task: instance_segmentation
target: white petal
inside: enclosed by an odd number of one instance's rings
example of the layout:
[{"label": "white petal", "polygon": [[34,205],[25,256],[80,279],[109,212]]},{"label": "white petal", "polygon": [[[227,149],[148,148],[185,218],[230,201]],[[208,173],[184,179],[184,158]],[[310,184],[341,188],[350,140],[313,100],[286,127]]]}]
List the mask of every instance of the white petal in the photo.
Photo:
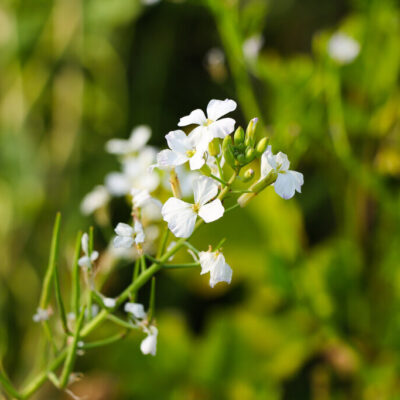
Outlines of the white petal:
[{"label": "white petal", "polygon": [[136,219],[134,224],[135,238],[135,242],[136,244],[143,243],[145,238],[145,234],[144,233],[142,224],[137,220]]},{"label": "white petal", "polygon": [[262,154],[261,161],[261,178],[263,178],[267,176],[270,172],[276,168],[275,158],[272,154],[271,150],[271,146],[269,145],[266,151]]},{"label": "white petal", "polygon": [[234,131],[235,124],[235,120],[231,118],[224,118],[222,119],[217,121],[213,123],[208,126],[208,129],[213,138],[220,138],[222,139],[226,137],[226,136]]},{"label": "white petal", "polygon": [[279,170],[282,171],[286,171],[289,169],[290,165],[290,163],[286,154],[281,152],[279,152],[275,157],[275,161],[278,167],[279,166],[280,166]]},{"label": "white petal", "polygon": [[192,130],[188,137],[193,147],[203,152],[207,150],[208,149],[208,145],[213,139],[213,138],[211,130],[210,132],[207,126],[199,126]]},{"label": "white petal", "polygon": [[203,152],[200,150],[196,150],[195,154],[190,158],[189,159],[189,165],[191,170],[197,170],[201,168],[204,164],[205,163],[204,156],[204,152]]},{"label": "white petal", "polygon": [[352,62],[358,55],[360,51],[360,47],[359,43],[350,37],[342,33],[335,33],[331,38],[328,44],[328,51],[330,56],[335,60],[340,63],[345,64]]},{"label": "white petal", "polygon": [[157,162],[158,166],[163,167],[172,167],[180,165],[184,163],[188,160],[188,156],[176,153],[171,150],[165,149],[167,150],[162,150],[157,156]]},{"label": "white petal", "polygon": [[125,304],[124,308],[125,312],[131,313],[136,319],[142,319],[146,318],[147,315],[142,304],[138,303],[133,303],[129,302]]},{"label": "white petal", "polygon": [[120,236],[132,236],[134,233],[134,229],[129,225],[125,223],[118,223],[117,227],[115,229],[115,233]]},{"label": "white petal", "polygon": [[140,348],[143,354],[147,355],[148,354],[155,356],[156,354],[157,339],[158,331],[156,327],[150,327],[150,332],[146,338],[141,342]]},{"label": "white petal", "polygon": [[198,125],[202,125],[206,123],[207,119],[204,113],[201,109],[197,109],[193,111],[188,115],[181,118],[178,124],[180,127],[194,124]]},{"label": "white petal", "polygon": [[173,232],[176,237],[186,238],[190,236],[193,232],[197,215],[193,210],[192,205],[181,200],[176,198],[170,198],[164,205],[161,211],[163,218],[168,224],[169,229]]},{"label": "white petal", "polygon": [[293,197],[297,188],[299,192],[300,190],[301,184],[299,185],[300,178],[296,175],[290,174],[286,172],[282,174],[278,174],[277,180],[275,181],[274,186],[275,191],[278,195],[284,199],[289,199]]},{"label": "white petal", "polygon": [[82,214],[88,215],[92,213],[98,209],[104,206],[109,200],[109,194],[106,188],[102,185],[98,185],[90,192],[84,197],[81,203],[80,207]]},{"label": "white petal", "polygon": [[126,154],[128,145],[128,141],[127,140],[119,139],[110,139],[106,144],[106,151],[112,154]]},{"label": "white petal", "polygon": [[105,184],[109,192],[113,195],[117,196],[121,196],[127,194],[131,188],[130,185],[128,177],[124,174],[116,172],[115,172],[108,174],[105,179]]},{"label": "white petal", "polygon": [[211,271],[215,263],[216,259],[213,252],[207,251],[206,252],[202,251],[203,252],[199,252],[199,260],[201,267],[201,275]]},{"label": "white petal", "polygon": [[226,99],[222,101],[220,100],[211,100],[208,105],[207,108],[207,114],[208,118],[214,121],[215,121],[224,115],[235,110],[237,106],[236,102],[232,100],[228,99]]},{"label": "white petal", "polygon": [[224,212],[224,208],[220,200],[219,199],[215,199],[215,200],[205,205],[201,206],[199,211],[198,213],[201,218],[207,223],[213,222],[213,221],[217,220],[223,216]]},{"label": "white petal", "polygon": [[129,248],[133,245],[134,241],[135,240],[131,237],[123,236],[117,236],[116,238],[115,236],[113,243],[115,248]]},{"label": "white petal", "polygon": [[204,205],[206,203],[216,196],[218,192],[218,184],[211,178],[204,176],[200,176],[193,181],[193,185],[194,199],[196,204]]},{"label": "white petal", "polygon": [[225,262],[224,256],[220,253],[217,257],[217,260],[214,266],[210,273],[210,286],[213,287],[218,283],[221,282],[226,282],[229,284],[231,283],[232,275],[232,270],[229,265]]},{"label": "white petal", "polygon": [[88,256],[89,248],[89,237],[87,233],[82,234],[81,243],[82,250],[86,256],[87,254]]},{"label": "white petal", "polygon": [[176,130],[168,133],[165,137],[167,141],[169,148],[176,153],[184,155],[186,155],[187,150],[191,149],[188,136],[181,130]]},{"label": "white petal", "polygon": [[103,299],[103,303],[107,308],[111,308],[115,307],[116,303],[116,300],[113,298],[104,297]]},{"label": "white petal", "polygon": [[91,261],[89,257],[88,256],[84,256],[78,259],[78,265],[83,268],[90,268],[91,266]]},{"label": "white petal", "polygon": [[300,193],[301,193],[301,187],[304,183],[304,178],[302,173],[295,171],[290,170],[286,172],[288,173],[287,174],[291,175],[295,183],[295,190]]},{"label": "white petal", "polygon": [[99,253],[98,252],[94,250],[91,254],[90,258],[91,262],[93,262],[98,259],[99,255]]},{"label": "white petal", "polygon": [[137,151],[143,148],[151,137],[151,130],[148,126],[144,125],[141,125],[132,130],[129,140],[129,147],[131,151]]}]

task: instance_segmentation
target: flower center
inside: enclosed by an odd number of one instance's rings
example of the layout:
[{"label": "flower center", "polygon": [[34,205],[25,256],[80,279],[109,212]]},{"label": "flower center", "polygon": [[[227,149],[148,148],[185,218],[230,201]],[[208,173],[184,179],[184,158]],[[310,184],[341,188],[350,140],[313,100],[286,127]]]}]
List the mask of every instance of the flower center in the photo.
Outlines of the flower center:
[{"label": "flower center", "polygon": [[208,126],[212,124],[214,121],[210,119],[206,119],[208,120],[204,123],[204,126]]},{"label": "flower center", "polygon": [[195,213],[199,213],[198,212],[200,208],[200,204],[196,203],[192,205],[192,208]]},{"label": "flower center", "polygon": [[191,158],[196,152],[197,151],[193,149],[191,150],[186,151],[186,153],[187,157]]}]

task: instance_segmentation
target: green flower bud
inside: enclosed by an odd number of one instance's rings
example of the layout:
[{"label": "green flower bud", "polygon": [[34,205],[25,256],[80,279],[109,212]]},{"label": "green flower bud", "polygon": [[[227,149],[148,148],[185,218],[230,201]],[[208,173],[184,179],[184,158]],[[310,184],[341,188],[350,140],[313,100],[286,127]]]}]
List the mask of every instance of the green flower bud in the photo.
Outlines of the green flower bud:
[{"label": "green flower bud", "polygon": [[244,131],[242,127],[238,127],[235,132],[234,135],[234,144],[237,145],[238,145],[243,143],[245,139],[245,135]]},{"label": "green flower bud", "polygon": [[254,148],[250,147],[246,149],[245,158],[246,163],[248,163],[252,161],[255,157],[255,152]]},{"label": "green flower bud", "polygon": [[225,161],[233,168],[235,168],[235,159],[232,148],[232,141],[230,135],[227,135],[224,139],[222,143],[222,150]]},{"label": "green flower bud", "polygon": [[253,146],[255,142],[255,135],[256,127],[258,122],[258,118],[253,118],[249,123],[246,130],[246,135],[245,142],[246,146]]},{"label": "green flower bud", "polygon": [[239,154],[236,158],[240,164],[244,164],[246,163],[246,159],[244,154]]},{"label": "green flower bud", "polygon": [[216,156],[220,153],[220,139],[216,138],[215,138],[209,143],[208,150],[208,151],[210,155],[215,157]]},{"label": "green flower bud", "polygon": [[268,146],[269,140],[269,138],[265,137],[264,137],[257,143],[256,148],[256,156],[258,157],[263,154],[266,150]]},{"label": "green flower bud", "polygon": [[247,182],[251,180],[251,178],[252,180],[255,174],[253,169],[249,169],[247,170],[246,170],[243,176],[243,182]]}]

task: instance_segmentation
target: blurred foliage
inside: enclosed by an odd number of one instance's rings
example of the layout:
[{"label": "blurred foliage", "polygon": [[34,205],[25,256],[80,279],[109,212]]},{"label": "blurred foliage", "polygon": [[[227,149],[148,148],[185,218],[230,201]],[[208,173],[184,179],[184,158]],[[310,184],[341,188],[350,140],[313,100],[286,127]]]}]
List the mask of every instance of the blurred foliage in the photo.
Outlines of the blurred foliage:
[{"label": "blurred foliage", "polygon": [[[225,256],[235,272],[232,285],[209,289],[207,280],[194,271],[164,273],[158,281],[157,318],[160,331],[157,357],[144,357],[139,350],[139,334],[99,352],[89,350],[78,366],[86,377],[73,388],[91,399],[321,399],[400,399],[400,245],[400,103],[399,80],[400,54],[400,8],[395,0],[355,0],[344,2],[237,0],[162,1],[149,7],[135,0],[52,0],[4,0],[0,6],[0,231],[0,354],[15,383],[21,383],[41,361],[34,358],[41,334],[31,321],[39,296],[55,211],[61,209],[65,222],[62,230],[64,282],[68,281],[67,261],[72,258],[75,232],[95,222],[79,214],[79,200],[115,166],[115,160],[104,153],[104,142],[113,137],[127,137],[133,125],[148,123],[154,131],[153,144],[164,146],[164,135],[175,127],[179,117],[215,98],[236,98],[241,106],[235,116],[240,123],[259,115],[272,138],[273,150],[288,153],[293,165],[306,176],[302,194],[285,203],[269,189],[244,210],[236,210],[212,230],[204,229],[195,236],[201,248],[226,235]],[[339,66],[330,59],[326,50],[330,35],[339,29],[359,41],[362,52],[351,64]],[[265,41],[259,56],[252,60],[244,59],[242,48],[245,38],[262,33]],[[124,267],[106,290],[111,292],[124,285],[132,267]],[[37,399],[65,398],[48,385],[38,394]],[[218,64],[209,64],[208,50],[215,48],[223,50]],[[96,248],[105,247],[109,238],[97,231]],[[117,222],[121,209],[116,203],[112,218]]]}]

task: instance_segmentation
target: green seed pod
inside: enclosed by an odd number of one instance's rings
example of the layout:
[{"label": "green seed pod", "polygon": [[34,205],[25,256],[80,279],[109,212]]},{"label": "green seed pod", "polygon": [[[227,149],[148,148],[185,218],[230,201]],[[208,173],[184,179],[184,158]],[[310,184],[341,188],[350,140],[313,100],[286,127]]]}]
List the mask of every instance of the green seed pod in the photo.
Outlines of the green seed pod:
[{"label": "green seed pod", "polygon": [[246,149],[245,158],[246,163],[248,163],[252,161],[255,157],[255,152],[254,148],[250,147]]},{"label": "green seed pod", "polygon": [[243,176],[243,182],[248,182],[253,179],[253,178],[255,174],[254,170],[253,169],[250,169],[246,170],[246,171]]},{"label": "green seed pod", "polygon": [[268,146],[269,140],[269,138],[268,137],[264,137],[257,143],[256,148],[256,156],[258,157],[263,154],[266,150]]},{"label": "green seed pod", "polygon": [[245,135],[244,131],[242,127],[238,127],[235,132],[234,135],[234,144],[237,145],[238,145],[243,143],[245,139]]},{"label": "green seed pod", "polygon": [[208,151],[210,155],[215,157],[215,156],[219,155],[220,151],[220,139],[216,138],[215,138],[209,143],[208,150]]},{"label": "green seed pod", "polygon": [[232,148],[232,141],[230,135],[227,135],[224,139],[222,145],[222,150],[225,161],[233,168],[235,168],[235,159]]},{"label": "green seed pod", "polygon": [[246,135],[245,142],[246,146],[253,146],[255,142],[255,134],[258,121],[258,118],[253,118],[249,123],[246,130]]}]

